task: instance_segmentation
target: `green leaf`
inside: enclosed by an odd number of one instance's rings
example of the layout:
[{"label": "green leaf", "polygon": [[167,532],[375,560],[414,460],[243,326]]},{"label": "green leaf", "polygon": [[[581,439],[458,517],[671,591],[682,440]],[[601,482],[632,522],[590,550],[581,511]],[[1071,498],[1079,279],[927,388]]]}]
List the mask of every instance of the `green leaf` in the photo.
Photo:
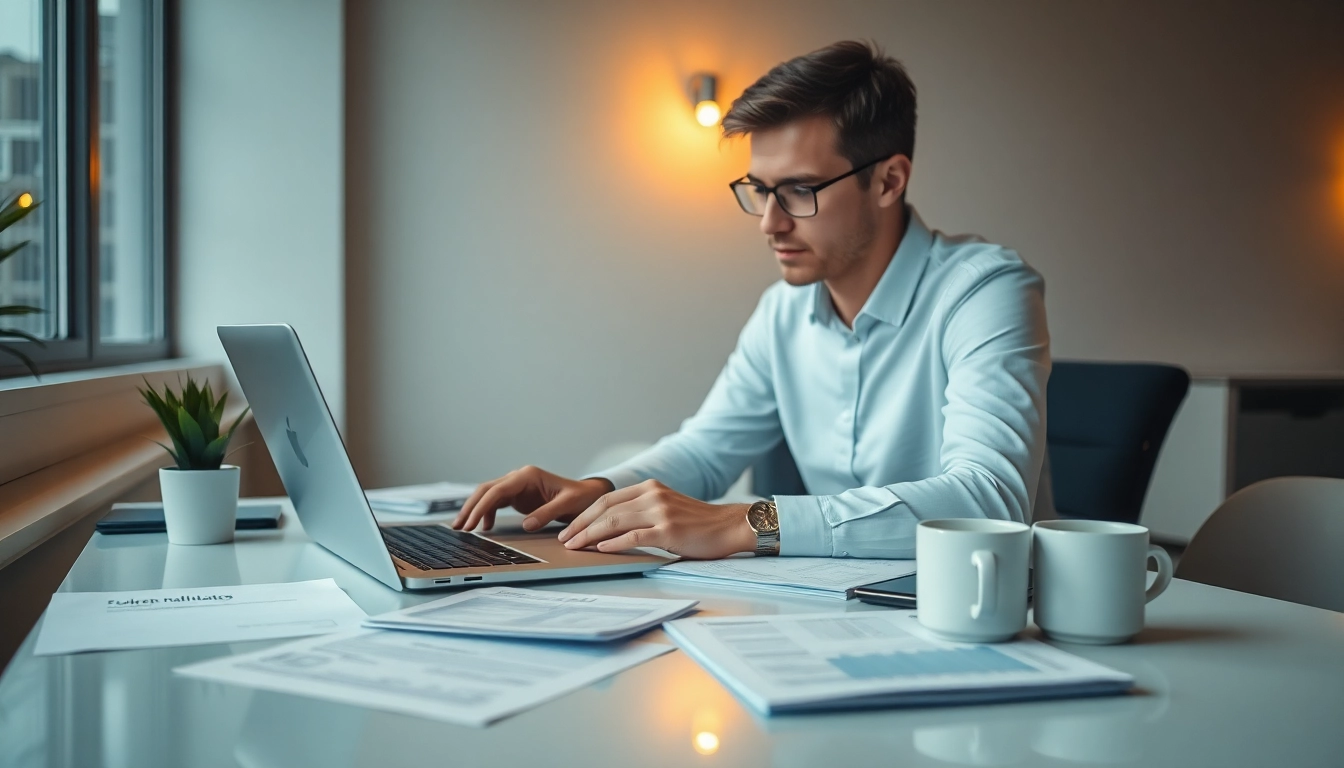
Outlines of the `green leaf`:
[{"label": "green leaf", "polygon": [[6,202],[0,208],[0,233],[10,226],[34,212],[42,203],[36,200],[26,208],[19,207],[18,200],[21,195],[17,195]]},{"label": "green leaf", "polygon": [[193,380],[188,376],[186,387],[183,391],[181,405],[187,412],[193,416],[199,411],[200,392]]},{"label": "green leaf", "polygon": [[250,406],[247,406],[241,414],[236,418],[226,435],[229,439],[231,439],[235,431],[241,423],[250,410]]},{"label": "green leaf", "polygon": [[196,422],[200,426],[207,444],[216,439],[219,435],[219,424],[211,418],[212,411],[203,396],[196,417]]},{"label": "green leaf", "polygon": [[6,306],[0,306],[0,316],[5,315],[28,315],[45,313],[44,309],[37,307],[25,305],[8,305]]},{"label": "green leaf", "polygon": [[224,392],[217,403],[216,403],[212,412],[212,419],[217,425],[221,422],[228,395],[228,392]]},{"label": "green leaf", "polygon": [[176,453],[172,450],[158,441],[151,441],[158,445],[164,449],[173,459],[176,464],[178,469],[188,469],[189,467],[186,463],[185,457],[183,457]]},{"label": "green leaf", "polygon": [[193,465],[197,464],[205,448],[206,444],[203,433],[195,421],[185,408],[179,407],[177,411],[178,420],[187,450],[188,457]]},{"label": "green leaf", "polygon": [[226,435],[217,438],[209,443],[206,447],[202,457],[202,463],[206,466],[203,468],[218,469],[222,463],[225,452],[230,438]]},{"label": "green leaf", "polygon": [[33,360],[24,353],[13,347],[5,344],[0,344],[0,351],[18,358],[21,362],[35,378],[40,378],[39,372]]},{"label": "green leaf", "polygon": [[28,341],[40,347],[46,347],[43,340],[31,334],[16,329],[4,328],[0,328],[0,337],[20,338]]},{"label": "green leaf", "polygon": [[29,244],[32,240],[24,240],[14,245],[0,248],[0,263],[3,263],[7,259]]}]

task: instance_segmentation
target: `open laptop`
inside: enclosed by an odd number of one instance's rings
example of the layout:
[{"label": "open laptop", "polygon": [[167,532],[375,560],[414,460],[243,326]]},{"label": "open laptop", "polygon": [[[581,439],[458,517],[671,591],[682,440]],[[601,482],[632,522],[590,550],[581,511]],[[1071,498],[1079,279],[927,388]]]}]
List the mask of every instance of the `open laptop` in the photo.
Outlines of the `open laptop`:
[{"label": "open laptop", "polygon": [[666,564],[670,559],[637,551],[616,554],[569,550],[558,542],[554,532],[528,534],[521,531],[483,535],[457,531],[442,523],[380,525],[375,519],[295,330],[287,324],[219,326],[218,333],[281,479],[306,532],[317,543],[396,590],[407,590],[641,572]]}]

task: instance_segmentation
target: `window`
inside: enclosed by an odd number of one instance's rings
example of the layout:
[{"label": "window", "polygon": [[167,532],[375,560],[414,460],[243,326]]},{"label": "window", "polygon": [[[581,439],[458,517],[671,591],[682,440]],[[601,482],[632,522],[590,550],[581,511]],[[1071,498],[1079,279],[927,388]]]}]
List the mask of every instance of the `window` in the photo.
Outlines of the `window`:
[{"label": "window", "polygon": [[[166,327],[164,164],[164,0],[0,0],[0,202],[27,191],[42,203],[36,212],[0,235],[0,247],[28,240],[30,244],[0,265],[0,305],[27,304],[42,308],[41,315],[0,316],[0,326],[29,333],[44,341],[43,347],[5,337],[0,341],[20,347],[45,372],[167,357],[169,350]],[[26,368],[0,351],[0,376],[26,375]]]}]

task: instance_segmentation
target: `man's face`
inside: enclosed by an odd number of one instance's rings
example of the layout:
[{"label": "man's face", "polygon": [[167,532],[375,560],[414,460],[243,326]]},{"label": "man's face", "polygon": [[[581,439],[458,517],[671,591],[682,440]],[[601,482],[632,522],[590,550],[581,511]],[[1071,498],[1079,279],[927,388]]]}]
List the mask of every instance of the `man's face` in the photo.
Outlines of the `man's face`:
[{"label": "man's face", "polygon": [[[856,177],[849,177],[817,192],[817,215],[806,218],[793,218],[783,211],[772,195],[759,224],[780,265],[784,280],[796,286],[843,278],[861,262],[876,236],[877,207],[872,190],[863,188]],[[767,186],[789,183],[812,184],[826,181],[852,170],[852,163],[837,152],[836,128],[827,117],[810,117],[751,134],[750,178]]]}]

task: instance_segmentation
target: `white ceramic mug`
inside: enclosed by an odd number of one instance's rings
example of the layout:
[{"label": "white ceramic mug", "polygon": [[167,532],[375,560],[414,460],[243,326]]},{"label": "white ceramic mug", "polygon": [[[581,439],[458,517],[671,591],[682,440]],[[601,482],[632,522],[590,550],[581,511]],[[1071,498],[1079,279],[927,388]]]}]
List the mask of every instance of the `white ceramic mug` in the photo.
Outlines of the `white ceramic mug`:
[{"label": "white ceramic mug", "polygon": [[1032,530],[1021,522],[960,518],[922,521],[916,529],[917,579],[916,583],[917,615],[921,624],[940,637],[959,642],[994,642],[1006,640],[1026,628],[1029,557]]},{"label": "white ceramic mug", "polygon": [[[1149,529],[1134,524],[1087,520],[1051,520],[1034,524],[1034,621],[1051,638],[1067,642],[1094,644],[1113,644],[1128,640],[1142,630],[1146,603],[1160,595],[1169,585],[1174,570],[1169,556],[1161,547],[1149,544]],[[1153,584],[1145,589],[1148,559],[1157,560],[1158,570]]]}]

